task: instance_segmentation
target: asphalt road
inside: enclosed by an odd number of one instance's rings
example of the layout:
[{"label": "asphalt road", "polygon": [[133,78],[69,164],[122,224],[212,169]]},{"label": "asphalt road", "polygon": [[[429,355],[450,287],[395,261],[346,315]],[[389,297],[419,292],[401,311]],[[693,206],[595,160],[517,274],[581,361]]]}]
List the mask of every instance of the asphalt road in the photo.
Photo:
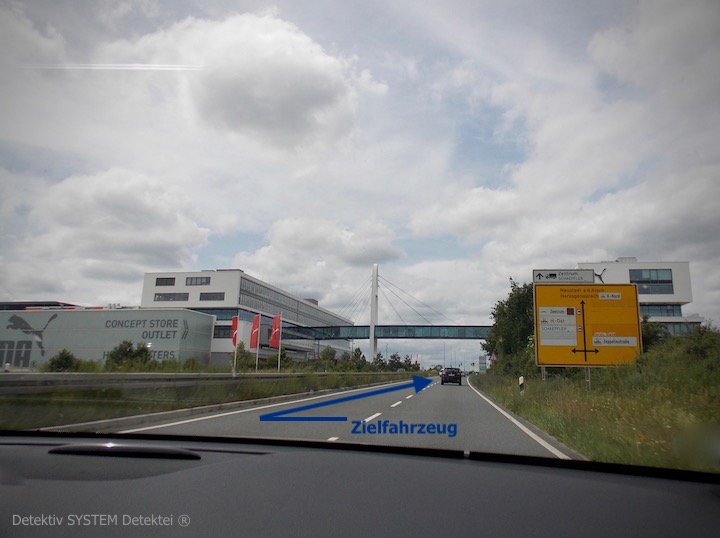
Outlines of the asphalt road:
[{"label": "asphalt road", "polygon": [[470,386],[465,378],[462,385],[441,385],[438,378],[433,378],[431,384],[417,394],[412,386],[286,415],[296,417],[347,417],[347,421],[261,421],[259,416],[403,385],[410,385],[408,381],[363,389],[359,389],[252,408],[220,412],[203,416],[144,425],[122,433],[142,432],[158,434],[228,436],[271,438],[285,438],[449,449],[547,457],[574,458],[579,456],[525,422],[501,410]]}]

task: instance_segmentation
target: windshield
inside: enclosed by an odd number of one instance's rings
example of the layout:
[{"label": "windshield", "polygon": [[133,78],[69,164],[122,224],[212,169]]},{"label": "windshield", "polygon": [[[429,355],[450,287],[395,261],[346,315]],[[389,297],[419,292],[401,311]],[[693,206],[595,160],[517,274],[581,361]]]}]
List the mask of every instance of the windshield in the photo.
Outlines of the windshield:
[{"label": "windshield", "polygon": [[720,318],[720,180],[720,8],[714,2],[545,2],[512,2],[118,1],[0,1],[0,335],[2,430],[36,429],[296,439],[408,446],[613,462],[717,472],[720,468],[720,336],[712,324]]}]

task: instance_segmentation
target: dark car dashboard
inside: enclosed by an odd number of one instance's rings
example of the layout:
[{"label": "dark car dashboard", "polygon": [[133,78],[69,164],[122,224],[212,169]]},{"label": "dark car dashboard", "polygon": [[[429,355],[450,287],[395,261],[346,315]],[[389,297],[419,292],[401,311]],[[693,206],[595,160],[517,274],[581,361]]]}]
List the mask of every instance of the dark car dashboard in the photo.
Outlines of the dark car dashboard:
[{"label": "dark car dashboard", "polygon": [[[720,475],[505,455],[303,441],[160,436],[10,432],[0,436],[0,536],[13,536],[377,536],[471,535],[476,536],[681,536],[716,536],[720,523]],[[438,507],[451,506],[457,517],[438,517]]]}]

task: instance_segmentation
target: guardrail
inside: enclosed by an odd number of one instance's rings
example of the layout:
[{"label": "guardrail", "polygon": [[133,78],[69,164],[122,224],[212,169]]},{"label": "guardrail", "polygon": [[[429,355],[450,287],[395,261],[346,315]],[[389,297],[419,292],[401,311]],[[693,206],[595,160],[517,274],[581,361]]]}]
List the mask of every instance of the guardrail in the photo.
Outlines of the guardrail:
[{"label": "guardrail", "polygon": [[168,387],[194,386],[200,383],[215,384],[231,384],[247,379],[266,381],[268,382],[283,379],[302,378],[308,375],[314,375],[322,378],[333,375],[365,377],[386,376],[408,377],[409,373],[375,372],[314,372],[292,373],[248,373],[238,374],[234,377],[229,373],[38,373],[27,372],[23,373],[0,373],[0,395],[47,393],[61,391],[85,391],[109,389],[148,389]]}]

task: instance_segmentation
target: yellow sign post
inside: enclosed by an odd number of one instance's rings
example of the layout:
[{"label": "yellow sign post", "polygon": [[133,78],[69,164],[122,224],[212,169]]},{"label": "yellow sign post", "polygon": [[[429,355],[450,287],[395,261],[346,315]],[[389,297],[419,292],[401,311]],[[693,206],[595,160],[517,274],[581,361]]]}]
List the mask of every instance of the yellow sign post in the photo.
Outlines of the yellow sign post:
[{"label": "yellow sign post", "polygon": [[534,284],[535,336],[536,362],[538,366],[606,366],[632,362],[642,351],[638,297],[636,284],[599,285]]}]

